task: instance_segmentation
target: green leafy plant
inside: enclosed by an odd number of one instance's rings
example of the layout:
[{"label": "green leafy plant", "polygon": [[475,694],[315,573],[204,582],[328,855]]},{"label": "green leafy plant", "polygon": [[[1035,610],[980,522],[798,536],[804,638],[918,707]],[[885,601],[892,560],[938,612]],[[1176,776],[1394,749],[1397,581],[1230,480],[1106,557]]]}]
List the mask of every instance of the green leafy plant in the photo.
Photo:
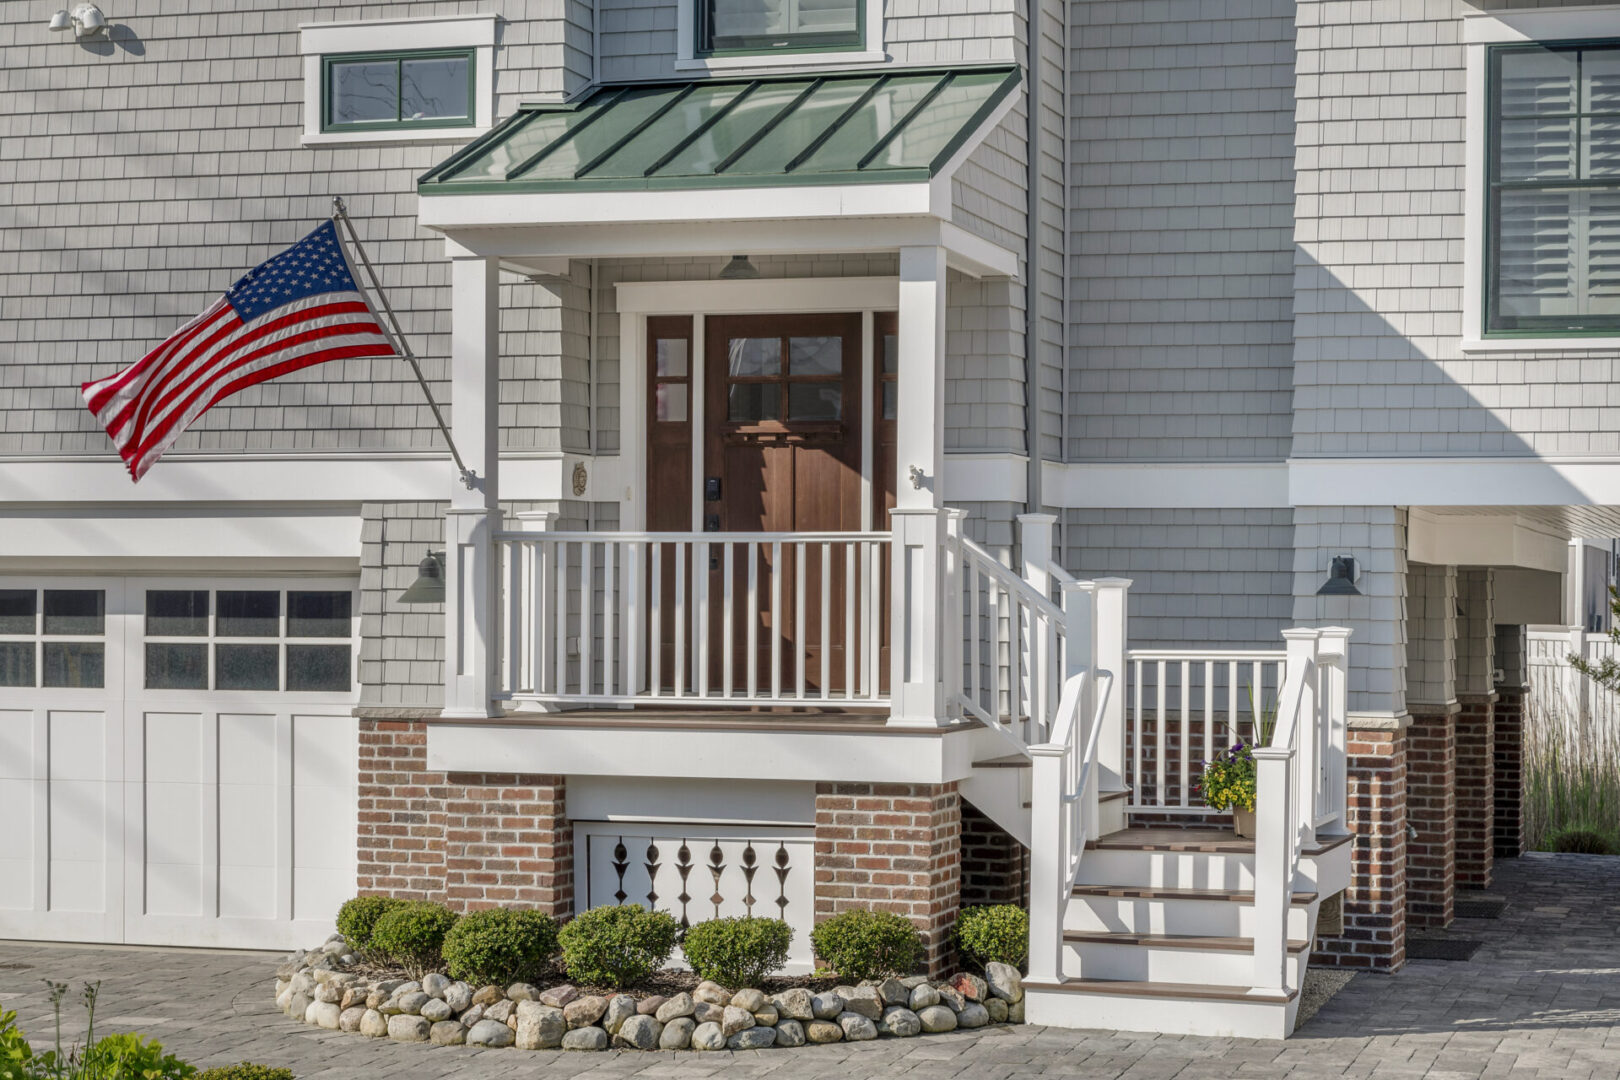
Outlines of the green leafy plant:
[{"label": "green leafy plant", "polygon": [[95,1006],[101,983],[85,983],[81,997],[87,1012],[87,1031],[85,1043],[64,1051],[61,1040],[61,1004],[68,990],[68,984],[47,981],[55,1028],[54,1049],[35,1055],[15,1023],[15,1013],[0,1014],[0,1080],[192,1080],[197,1070],[173,1055],[163,1053],[162,1044],[133,1033],[108,1035],[98,1041],[94,1037]]},{"label": "green leafy plant", "polygon": [[376,920],[371,937],[371,950],[402,966],[415,979],[441,966],[443,944],[458,917],[440,904],[424,901],[411,901],[389,908]]},{"label": "green leafy plant", "polygon": [[558,928],[555,920],[545,913],[531,910],[512,910],[496,908],[467,914],[456,921],[444,938],[443,955],[450,976],[477,985],[495,984],[506,985],[538,972],[556,951],[558,943]]},{"label": "green leafy plant", "polygon": [[16,1025],[16,1011],[0,1011],[0,1080],[27,1080],[29,1064],[34,1057],[32,1049],[23,1033]]},{"label": "green leafy plant", "polygon": [[85,1080],[187,1080],[196,1076],[198,1070],[173,1055],[164,1054],[162,1044],[133,1033],[107,1035],[89,1048],[83,1055],[83,1071],[66,1074],[76,1080],[82,1076]]},{"label": "green leafy plant", "polygon": [[1203,763],[1203,772],[1194,790],[1202,794],[1205,804],[1215,810],[1238,809],[1251,812],[1255,809],[1257,782],[1256,765],[1248,745],[1239,741]]},{"label": "green leafy plant", "polygon": [[201,1073],[197,1080],[294,1080],[294,1074],[290,1069],[246,1062],[233,1065],[211,1068]]},{"label": "green leafy plant", "polygon": [[981,968],[990,963],[1003,963],[1022,969],[1027,959],[1029,935],[1029,916],[1024,909],[1015,905],[967,906],[960,913],[955,928],[955,935],[959,950],[966,959]]},{"label": "green leafy plant", "polygon": [[1615,832],[1585,825],[1571,825],[1556,829],[1546,839],[1546,848],[1554,852],[1605,855],[1617,855]]},{"label": "green leafy plant", "polygon": [[595,986],[627,987],[642,979],[663,965],[675,947],[679,931],[678,922],[667,912],[651,911],[632,905],[598,907],[583,913],[561,928],[559,936],[564,966],[571,980]]},{"label": "green leafy plant", "polygon": [[690,966],[699,977],[730,987],[755,987],[768,975],[778,970],[786,963],[793,934],[791,927],[783,920],[760,917],[732,917],[709,920],[690,927],[682,937],[681,948]]},{"label": "green leafy plant", "polygon": [[[1254,727],[1252,743],[1265,748],[1272,744],[1277,719],[1279,703],[1275,697],[1269,701],[1257,700],[1255,689],[1251,682],[1246,685],[1250,713]],[[1242,742],[1241,736],[1234,729],[1232,733],[1234,742]]]},{"label": "green leafy plant", "polygon": [[348,900],[341,906],[336,919],[336,928],[351,948],[365,952],[372,948],[372,940],[377,922],[387,912],[409,902],[395,898],[376,896],[363,896]]},{"label": "green leafy plant", "polygon": [[908,919],[890,912],[855,910],[836,915],[817,925],[810,934],[815,954],[841,977],[853,981],[890,976],[909,976],[922,960],[924,951],[921,935]]}]

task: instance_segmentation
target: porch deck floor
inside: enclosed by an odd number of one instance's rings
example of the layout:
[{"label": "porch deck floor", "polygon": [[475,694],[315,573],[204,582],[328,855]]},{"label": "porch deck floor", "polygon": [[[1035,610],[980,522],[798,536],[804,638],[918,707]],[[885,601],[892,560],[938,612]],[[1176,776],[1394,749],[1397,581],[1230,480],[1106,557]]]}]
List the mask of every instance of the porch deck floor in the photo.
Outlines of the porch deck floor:
[{"label": "porch deck floor", "polygon": [[888,710],[801,708],[750,708],[706,707],[652,708],[638,706],[631,708],[582,709],[559,712],[513,712],[501,717],[468,721],[446,720],[436,722],[448,724],[507,725],[564,728],[671,730],[853,733],[933,736],[978,725],[976,719],[938,728],[888,725]]}]

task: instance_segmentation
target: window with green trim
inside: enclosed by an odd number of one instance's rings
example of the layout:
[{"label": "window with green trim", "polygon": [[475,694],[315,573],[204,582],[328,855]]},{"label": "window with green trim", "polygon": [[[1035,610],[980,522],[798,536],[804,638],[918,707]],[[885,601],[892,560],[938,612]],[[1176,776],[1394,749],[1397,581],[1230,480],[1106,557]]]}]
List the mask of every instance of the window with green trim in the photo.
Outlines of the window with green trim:
[{"label": "window with green trim", "polygon": [[740,53],[815,51],[863,46],[864,0],[693,0],[698,7],[696,52],[701,55]]},{"label": "window with green trim", "polygon": [[1497,335],[1608,333],[1620,332],[1620,42],[1494,47],[1489,58],[1490,108],[1486,332]]},{"label": "window with green trim", "polygon": [[473,49],[331,55],[322,58],[322,131],[339,132],[405,128],[464,127],[475,126],[475,58]]}]

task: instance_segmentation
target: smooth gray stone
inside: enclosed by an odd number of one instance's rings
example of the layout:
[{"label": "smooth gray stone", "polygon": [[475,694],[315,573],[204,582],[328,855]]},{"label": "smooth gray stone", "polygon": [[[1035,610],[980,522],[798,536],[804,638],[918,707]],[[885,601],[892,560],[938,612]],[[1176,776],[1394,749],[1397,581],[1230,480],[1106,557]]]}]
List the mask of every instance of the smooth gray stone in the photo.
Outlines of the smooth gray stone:
[{"label": "smooth gray stone", "polygon": [[812,1000],[812,1010],[815,1019],[826,1020],[833,1020],[845,1011],[844,1000],[838,993],[830,991],[813,995]]},{"label": "smooth gray stone", "polygon": [[367,1011],[363,1006],[352,1006],[342,1011],[339,1021],[339,1030],[351,1033],[359,1031],[361,1023]]},{"label": "smooth gray stone", "polygon": [[564,984],[544,991],[539,994],[538,999],[542,1003],[561,1009],[581,994],[576,987],[570,984]]},{"label": "smooth gray stone", "polygon": [[447,988],[453,983],[446,975],[438,973],[432,973],[425,976],[422,980],[422,991],[434,998],[443,999]]},{"label": "smooth gray stone", "polygon": [[511,1046],[515,1041],[515,1033],[503,1022],[486,1018],[479,1021],[467,1032],[466,1045],[499,1048]]},{"label": "smooth gray stone", "polygon": [[448,1020],[453,1016],[454,1012],[450,1005],[445,1000],[438,998],[431,998],[420,1007],[419,1015],[435,1023]]},{"label": "smooth gray stone", "polygon": [[780,1016],[799,1021],[808,1021],[816,1018],[812,1005],[812,996],[808,990],[801,988],[792,988],[772,996],[771,1001],[778,1010]]},{"label": "smooth gray stone", "polygon": [[428,1001],[433,1000],[429,995],[421,991],[416,991],[411,993],[397,996],[395,1000],[402,1013],[410,1015],[420,1015],[423,1007]]},{"label": "smooth gray stone", "polygon": [[924,982],[912,988],[910,992],[909,1008],[915,1011],[940,1003],[939,993],[930,985]]},{"label": "smooth gray stone", "polygon": [[505,996],[510,1000],[516,1002],[538,1000],[539,992],[532,984],[517,982],[508,986],[505,991]]},{"label": "smooth gray stone", "polygon": [[732,997],[729,1004],[743,1009],[751,1013],[758,1012],[763,1007],[767,1000],[766,996],[761,990],[749,988],[737,991]]},{"label": "smooth gray stone", "polygon": [[631,995],[619,994],[608,999],[607,1007],[600,1021],[600,1025],[611,1035],[616,1035],[625,1021],[637,1014],[637,1002]]},{"label": "smooth gray stone", "polygon": [[1024,994],[1020,973],[1013,966],[993,961],[985,967],[985,979],[991,996],[1010,1002],[1022,1001]]},{"label": "smooth gray stone", "polygon": [[434,1045],[444,1046],[463,1045],[466,1041],[467,1029],[461,1023],[451,1020],[445,1020],[433,1024],[430,1030],[430,1042]]},{"label": "smooth gray stone", "polygon": [[516,1043],[519,1049],[547,1049],[559,1046],[568,1029],[567,1022],[562,1011],[535,1001],[523,1001],[518,1004],[516,1012]]},{"label": "smooth gray stone", "polygon": [[782,1019],[776,1027],[777,1036],[776,1041],[777,1046],[790,1048],[804,1045],[807,1039],[803,1023],[796,1019]]},{"label": "smooth gray stone", "polygon": [[607,1010],[608,1002],[604,997],[589,995],[570,1002],[564,1008],[564,1014],[571,1029],[580,1028],[596,1024]]},{"label": "smooth gray stone", "polygon": [[587,1026],[569,1030],[562,1039],[561,1048],[565,1050],[590,1051],[599,1051],[607,1048],[609,1035],[602,1029],[595,1026]]},{"label": "smooth gray stone", "polygon": [[679,1016],[664,1024],[658,1047],[665,1050],[683,1050],[689,1048],[696,1023],[690,1016]]},{"label": "smooth gray stone", "polygon": [[374,1009],[367,1009],[363,1016],[358,1029],[361,1034],[373,1038],[382,1038],[388,1036],[388,1018]]},{"label": "smooth gray stone", "polygon": [[931,1033],[948,1032],[956,1029],[958,1021],[956,1012],[945,1004],[936,1004],[925,1008],[917,1012],[923,1031]]},{"label": "smooth gray stone", "polygon": [[910,994],[910,989],[898,979],[890,978],[882,981],[877,988],[878,994],[886,1006],[905,1006],[909,1004]]},{"label": "smooth gray stone", "polygon": [[1006,1023],[1009,1012],[1009,1003],[1001,998],[991,997],[983,1003],[989,1014],[991,1023]]},{"label": "smooth gray stone", "polygon": [[722,1032],[728,1039],[733,1035],[756,1026],[756,1021],[753,1015],[745,1009],[735,1006],[725,1006],[721,1022]]},{"label": "smooth gray stone", "polygon": [[976,1028],[986,1026],[990,1021],[990,1015],[985,1006],[977,1002],[970,1002],[957,1016],[958,1026],[962,1028]]},{"label": "smooth gray stone", "polygon": [[667,1024],[678,1018],[692,1016],[695,1010],[695,1003],[691,995],[683,991],[670,998],[657,1008],[655,1015],[660,1022]]},{"label": "smooth gray stone", "polygon": [[473,990],[469,985],[463,982],[456,982],[447,987],[443,995],[443,999],[451,1008],[453,1013],[463,1013],[472,1006]]},{"label": "smooth gray stone", "polygon": [[330,1030],[338,1030],[340,1024],[341,1010],[336,1002],[327,1002],[315,1001],[306,1009],[305,1023]]},{"label": "smooth gray stone", "polygon": [[698,1051],[713,1051],[723,1049],[725,1045],[725,1038],[719,1024],[711,1022],[706,1022],[697,1025],[692,1034],[690,1041],[691,1049]]},{"label": "smooth gray stone", "polygon": [[874,1021],[881,1017],[884,1007],[884,1001],[874,986],[863,986],[854,989],[850,994],[844,995],[845,1011],[855,1013]]},{"label": "smooth gray stone", "polygon": [[772,1027],[756,1026],[756,1027],[735,1033],[727,1039],[726,1045],[729,1050],[755,1050],[768,1048],[774,1045],[778,1032]]},{"label": "smooth gray stone", "polygon": [[921,1031],[921,1021],[915,1012],[905,1006],[890,1006],[884,1013],[877,1026],[880,1033],[906,1038],[918,1035]]},{"label": "smooth gray stone", "polygon": [[837,1019],[847,1041],[865,1041],[877,1038],[878,1034],[876,1027],[872,1019],[862,1014],[854,1012],[845,1012]]},{"label": "smooth gray stone", "polygon": [[387,1032],[390,1039],[403,1042],[427,1042],[430,1035],[431,1023],[419,1015],[399,1014],[389,1018],[387,1022]]},{"label": "smooth gray stone", "polygon": [[613,1045],[640,1050],[653,1050],[659,1047],[663,1029],[663,1025],[652,1016],[634,1014],[623,1021],[613,1039]]},{"label": "smooth gray stone", "polygon": [[839,1042],[843,1039],[843,1028],[838,1024],[831,1021],[817,1019],[804,1024],[807,1042],[815,1044],[819,1044]]}]

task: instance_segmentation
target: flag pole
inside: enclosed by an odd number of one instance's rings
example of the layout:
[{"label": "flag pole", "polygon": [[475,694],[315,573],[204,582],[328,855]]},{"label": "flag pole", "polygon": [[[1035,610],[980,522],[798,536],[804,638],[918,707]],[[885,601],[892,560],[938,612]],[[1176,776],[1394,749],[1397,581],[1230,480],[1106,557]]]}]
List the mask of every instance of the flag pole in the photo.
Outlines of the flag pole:
[{"label": "flag pole", "polygon": [[341,221],[372,283],[372,290],[380,302],[390,324],[395,348],[409,363],[426,398],[436,422],[445,439],[463,484],[469,491],[475,487],[476,474],[465,466],[417,359],[410,349],[398,319],[391,307],[377,275],[346,212],[346,207],[342,196],[333,196],[333,217]]}]

